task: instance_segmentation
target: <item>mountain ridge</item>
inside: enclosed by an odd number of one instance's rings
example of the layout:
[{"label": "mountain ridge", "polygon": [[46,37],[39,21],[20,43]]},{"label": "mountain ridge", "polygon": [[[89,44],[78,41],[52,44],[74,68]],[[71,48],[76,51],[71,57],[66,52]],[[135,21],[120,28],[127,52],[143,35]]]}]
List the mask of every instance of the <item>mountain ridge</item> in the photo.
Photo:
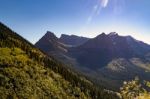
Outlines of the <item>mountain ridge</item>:
[{"label": "mountain ridge", "polygon": [[[111,81],[115,81],[116,86],[115,85],[113,86],[110,84],[107,85],[113,87],[120,87],[123,80],[130,80],[136,76],[138,76],[142,77],[143,74],[146,80],[150,74],[145,72],[145,71],[150,70],[147,68],[150,68],[148,64],[150,63],[149,59],[148,54],[150,51],[150,45],[147,44],[141,41],[137,40],[130,36],[121,36],[117,34],[119,33],[114,32],[110,32],[112,33],[106,34],[104,33],[100,34],[94,38],[91,38],[82,44],[78,46],[72,47],[66,47],[67,50],[66,53],[61,53],[61,55],[56,54],[58,53],[53,52],[51,53],[55,54],[55,57],[59,57],[58,59],[63,62],[67,64],[72,64],[74,68],[78,70],[92,79],[96,79],[95,83],[96,82],[101,81],[105,81],[105,83],[109,83],[109,79]],[[62,58],[62,56],[67,56],[67,58]],[[120,75],[124,76],[125,77],[118,76]],[[134,72],[131,71],[133,70]],[[98,75],[99,77],[96,76]]]},{"label": "mountain ridge", "polygon": [[61,37],[59,38],[60,42],[61,42],[65,44],[73,46],[77,46],[81,45],[90,39],[90,38],[80,36],[72,35],[61,34]]}]

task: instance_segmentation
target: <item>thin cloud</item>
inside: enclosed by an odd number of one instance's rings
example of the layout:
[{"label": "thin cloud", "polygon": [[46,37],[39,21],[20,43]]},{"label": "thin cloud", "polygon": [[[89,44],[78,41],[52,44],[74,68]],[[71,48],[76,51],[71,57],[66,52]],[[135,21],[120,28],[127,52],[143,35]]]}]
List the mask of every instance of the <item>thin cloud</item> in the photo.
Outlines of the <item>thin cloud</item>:
[{"label": "thin cloud", "polygon": [[93,17],[97,14],[95,13],[98,13],[99,5],[97,3],[94,7],[93,5],[93,9],[91,14],[88,18],[87,23],[88,24],[92,21]]},{"label": "thin cloud", "polygon": [[107,6],[109,2],[109,0],[101,0],[101,5],[103,8],[107,7]]},{"label": "thin cloud", "polygon": [[99,15],[102,9],[102,8],[106,8],[109,2],[109,0],[97,0],[97,2],[93,7],[93,9],[91,14],[88,18],[87,20],[87,24],[88,24],[92,21],[93,17]]}]

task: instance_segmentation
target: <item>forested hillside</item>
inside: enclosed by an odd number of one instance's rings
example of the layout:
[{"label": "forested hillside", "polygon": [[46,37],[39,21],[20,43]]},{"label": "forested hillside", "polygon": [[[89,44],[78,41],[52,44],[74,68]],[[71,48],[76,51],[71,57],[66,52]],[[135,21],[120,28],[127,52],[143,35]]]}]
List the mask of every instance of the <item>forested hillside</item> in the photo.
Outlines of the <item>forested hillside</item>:
[{"label": "forested hillside", "polygon": [[114,93],[106,92],[100,87],[96,87],[89,81],[77,74],[73,72],[67,68],[59,62],[53,58],[52,57],[48,57],[42,52],[36,48],[31,44],[16,33],[1,23],[0,24],[0,99],[32,99],[86,99],[117,99],[116,95]]}]

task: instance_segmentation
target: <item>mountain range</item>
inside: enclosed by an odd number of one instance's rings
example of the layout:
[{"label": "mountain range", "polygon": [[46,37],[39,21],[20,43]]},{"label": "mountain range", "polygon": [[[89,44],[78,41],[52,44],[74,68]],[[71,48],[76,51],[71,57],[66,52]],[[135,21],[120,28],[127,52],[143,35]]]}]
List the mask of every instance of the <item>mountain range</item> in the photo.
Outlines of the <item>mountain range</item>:
[{"label": "mountain range", "polygon": [[117,32],[112,32],[108,34],[103,33],[93,38],[79,37],[80,36],[71,35],[71,36],[63,34],[60,38],[57,38],[54,33],[50,32],[48,32],[34,45],[37,47],[42,50],[49,55],[53,56],[65,64],[68,64],[70,68],[79,72],[84,75],[90,80],[94,81],[97,85],[102,85],[106,87],[114,90],[114,89],[118,90],[121,86],[123,82],[123,81],[132,79],[136,76],[143,80],[149,80],[150,76],[150,45],[147,44],[141,41],[137,40],[130,36],[121,36],[116,33]]},{"label": "mountain range", "polygon": [[63,50],[60,48],[56,46],[59,45],[57,46],[67,47],[61,43],[57,42],[54,44],[53,42],[57,41],[59,39],[56,37],[51,33],[47,33],[41,41],[45,42],[45,44],[40,48],[44,47],[46,49],[42,51],[37,48],[32,44],[12,30],[6,26],[4,24],[0,23],[0,99],[115,99],[119,98],[117,97],[115,92],[106,91],[103,86],[94,86],[96,85],[85,77],[85,76],[73,71],[63,64],[56,59],[56,58],[49,54],[49,56],[48,57],[46,53],[43,52],[50,51],[54,51],[58,49],[57,51]]}]

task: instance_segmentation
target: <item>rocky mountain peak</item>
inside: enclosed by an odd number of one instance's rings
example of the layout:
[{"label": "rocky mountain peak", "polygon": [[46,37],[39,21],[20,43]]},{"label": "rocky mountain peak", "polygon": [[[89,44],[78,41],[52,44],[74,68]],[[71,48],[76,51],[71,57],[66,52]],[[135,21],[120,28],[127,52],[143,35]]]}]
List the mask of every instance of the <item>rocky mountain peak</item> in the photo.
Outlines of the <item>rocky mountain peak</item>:
[{"label": "rocky mountain peak", "polygon": [[43,35],[44,39],[50,40],[48,39],[58,39],[54,33],[49,31],[48,30],[44,36]]},{"label": "rocky mountain peak", "polygon": [[111,32],[107,35],[110,36],[118,36],[118,33],[114,32]]}]

